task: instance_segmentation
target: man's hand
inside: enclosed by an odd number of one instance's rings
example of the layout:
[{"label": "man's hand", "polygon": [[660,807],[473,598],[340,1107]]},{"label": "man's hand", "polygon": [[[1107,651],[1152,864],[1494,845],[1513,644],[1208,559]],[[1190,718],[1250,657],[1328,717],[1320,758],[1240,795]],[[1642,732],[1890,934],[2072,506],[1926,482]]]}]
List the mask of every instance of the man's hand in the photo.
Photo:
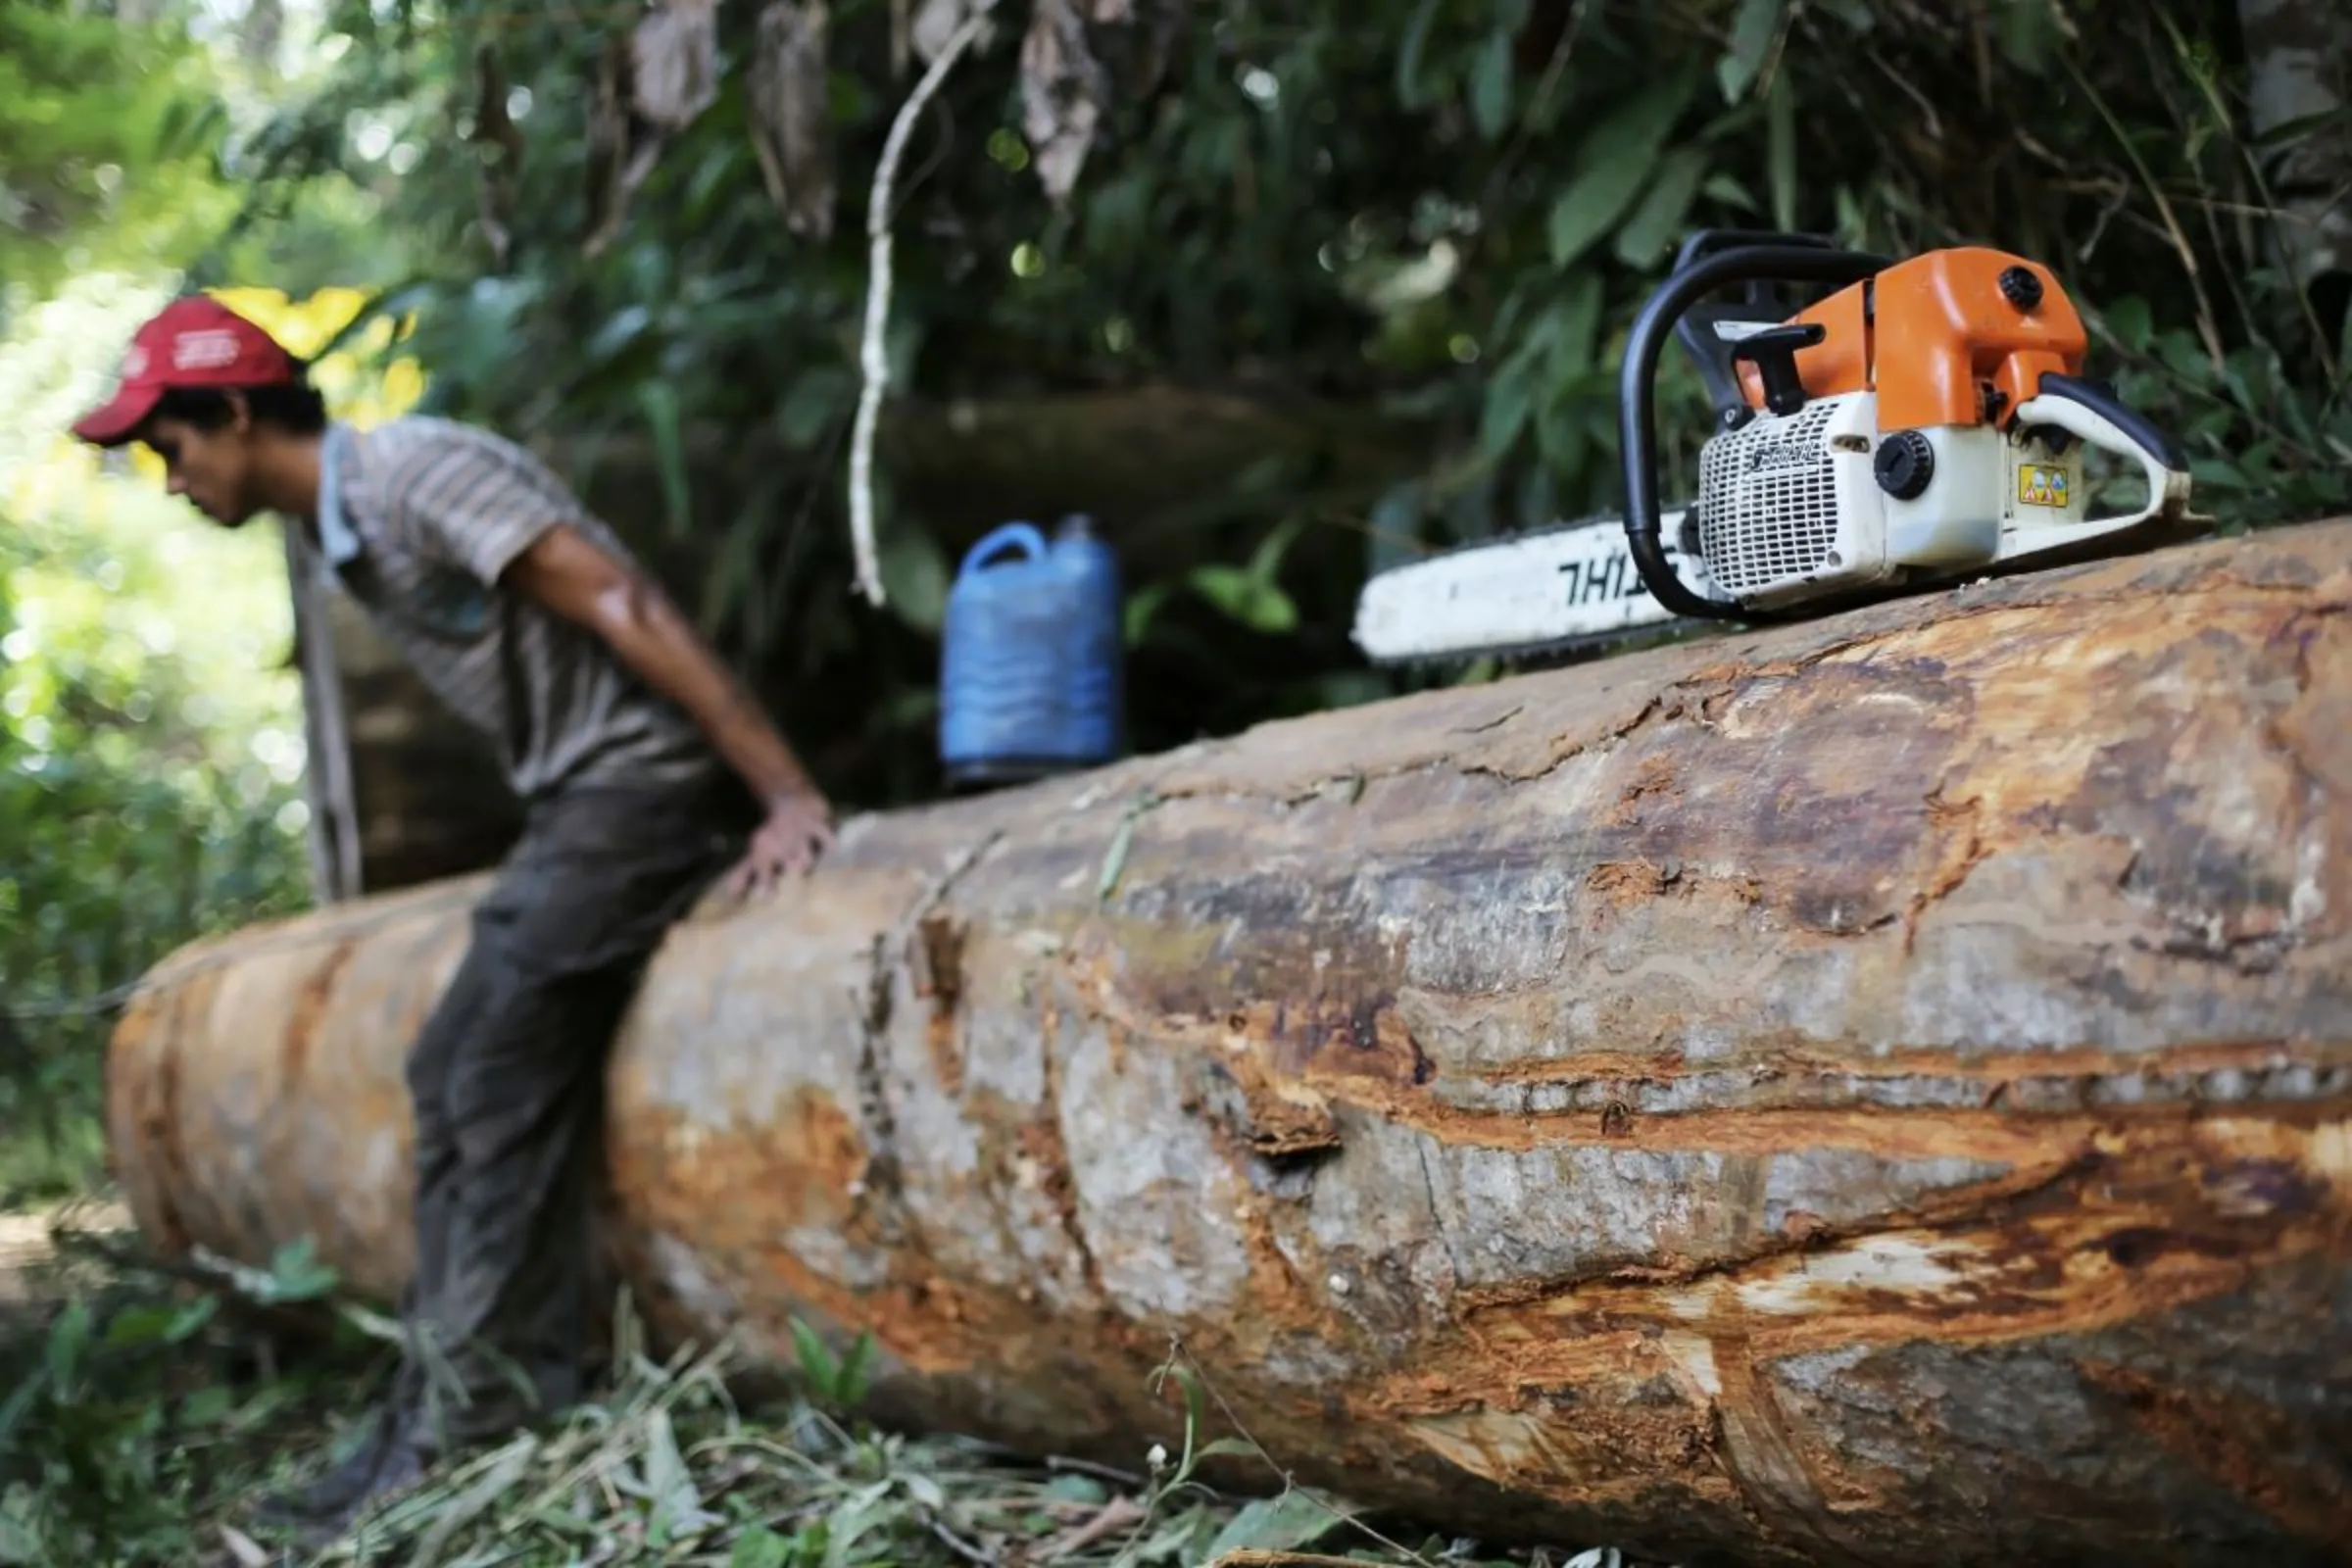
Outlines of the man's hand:
[{"label": "man's hand", "polygon": [[767,802],[767,816],[726,885],[736,895],[767,891],[786,873],[804,873],[833,842],[832,808],[756,701],[738,684],[690,623],[650,579],[604,552],[568,524],[557,524],[546,531],[512,564],[504,580],[517,592],[600,636],[623,663],[686,711],[758,799]]},{"label": "man's hand", "polygon": [[747,897],[768,893],[785,874],[805,874],[834,841],[831,807],[813,788],[777,798],[770,803],[766,818],[753,836],[746,855],[726,880],[725,891],[730,897]]}]

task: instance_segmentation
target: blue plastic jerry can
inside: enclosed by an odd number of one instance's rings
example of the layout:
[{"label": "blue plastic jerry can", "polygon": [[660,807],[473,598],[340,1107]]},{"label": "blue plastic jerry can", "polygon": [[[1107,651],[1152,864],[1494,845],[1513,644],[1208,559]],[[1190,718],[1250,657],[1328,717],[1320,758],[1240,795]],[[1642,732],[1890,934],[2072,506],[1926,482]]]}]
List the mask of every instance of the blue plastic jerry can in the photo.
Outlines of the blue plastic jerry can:
[{"label": "blue plastic jerry can", "polygon": [[945,770],[952,785],[1002,784],[1099,765],[1116,758],[1123,742],[1123,652],[1121,591],[1115,554],[1094,534],[1088,518],[1077,514],[1062,520],[1051,542],[1029,521],[1012,521],[994,530],[967,553],[949,593],[942,636],[939,741]]}]

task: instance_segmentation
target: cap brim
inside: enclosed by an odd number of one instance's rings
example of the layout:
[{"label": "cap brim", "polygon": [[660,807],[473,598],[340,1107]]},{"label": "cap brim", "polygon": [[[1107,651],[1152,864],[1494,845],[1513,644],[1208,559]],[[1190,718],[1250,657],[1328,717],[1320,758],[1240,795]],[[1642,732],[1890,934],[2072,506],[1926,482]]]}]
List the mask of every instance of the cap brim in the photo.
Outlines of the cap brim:
[{"label": "cap brim", "polygon": [[108,403],[84,416],[71,427],[74,434],[81,440],[103,448],[117,447],[127,443],[161,398],[163,389],[155,386],[124,386]]}]

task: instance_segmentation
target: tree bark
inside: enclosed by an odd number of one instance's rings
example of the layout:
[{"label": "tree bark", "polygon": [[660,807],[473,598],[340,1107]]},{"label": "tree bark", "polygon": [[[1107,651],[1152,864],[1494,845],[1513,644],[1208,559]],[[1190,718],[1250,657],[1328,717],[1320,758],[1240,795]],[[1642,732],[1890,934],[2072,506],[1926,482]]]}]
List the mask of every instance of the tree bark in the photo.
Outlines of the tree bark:
[{"label": "tree bark", "polygon": [[2247,63],[2247,107],[2250,131],[2259,138],[2301,123],[2281,146],[2266,150],[2267,177],[2281,209],[2274,218],[2277,235],[2297,285],[2324,299],[2327,313],[2341,314],[2347,273],[2352,273],[2352,135],[2343,122],[2348,94],[2352,94],[2352,26],[2339,5],[2327,0],[2237,0]]},{"label": "tree bark", "polygon": [[[659,1328],[707,1342],[730,1326],[767,1365],[792,1364],[791,1316],[879,1342],[878,1415],[1133,1463],[1181,1431],[1147,1377],[1179,1338],[1249,1436],[1298,1478],[1483,1540],[1608,1541],[1690,1564],[2341,1563],[2352,1508],[2352,518],[1927,596],[1826,619],[1308,718],[1024,790],[852,821],[813,878],[749,909],[708,901],[653,962],[611,1070],[612,1249]],[[110,1129],[129,1205],[150,1235],[255,1262],[299,1235],[368,1290],[389,1296],[411,1267],[403,1048],[458,957],[476,883],[455,881],[191,948],[160,967],[114,1040]]]}]

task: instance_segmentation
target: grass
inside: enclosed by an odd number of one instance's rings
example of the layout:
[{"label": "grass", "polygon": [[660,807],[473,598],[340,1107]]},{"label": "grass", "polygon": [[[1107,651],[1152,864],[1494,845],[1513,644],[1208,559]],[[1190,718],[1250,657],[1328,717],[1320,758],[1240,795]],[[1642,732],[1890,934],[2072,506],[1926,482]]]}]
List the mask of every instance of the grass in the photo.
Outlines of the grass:
[{"label": "grass", "polygon": [[723,1565],[727,1568],[1176,1568],[1354,1561],[1438,1568],[1636,1568],[1611,1549],[1488,1551],[1472,1541],[1395,1540],[1343,1499],[1289,1485],[1255,1499],[1227,1496],[1200,1484],[1195,1467],[1215,1453],[1263,1454],[1244,1437],[1207,1438],[1212,1387],[1179,1351],[1155,1375],[1182,1388],[1185,1415],[1175,1453],[1157,1445],[1129,1471],[1069,1458],[1020,1455],[965,1437],[884,1431],[853,1415],[865,1382],[863,1344],[839,1360],[806,1333],[793,1389],[775,1403],[746,1408],[730,1344],[654,1358],[632,1314],[621,1311],[605,1391],[558,1425],[451,1463],[322,1551],[296,1551],[238,1522],[252,1499],[346,1435],[390,1373],[389,1324],[336,1296],[332,1276],[291,1250],[268,1272],[155,1258],[131,1231],[90,1225],[87,1213],[61,1215],[48,1256],[17,1259],[13,1292],[1,1294],[0,1411],[0,1564],[409,1565],[414,1568],[543,1568],[612,1564]]}]

